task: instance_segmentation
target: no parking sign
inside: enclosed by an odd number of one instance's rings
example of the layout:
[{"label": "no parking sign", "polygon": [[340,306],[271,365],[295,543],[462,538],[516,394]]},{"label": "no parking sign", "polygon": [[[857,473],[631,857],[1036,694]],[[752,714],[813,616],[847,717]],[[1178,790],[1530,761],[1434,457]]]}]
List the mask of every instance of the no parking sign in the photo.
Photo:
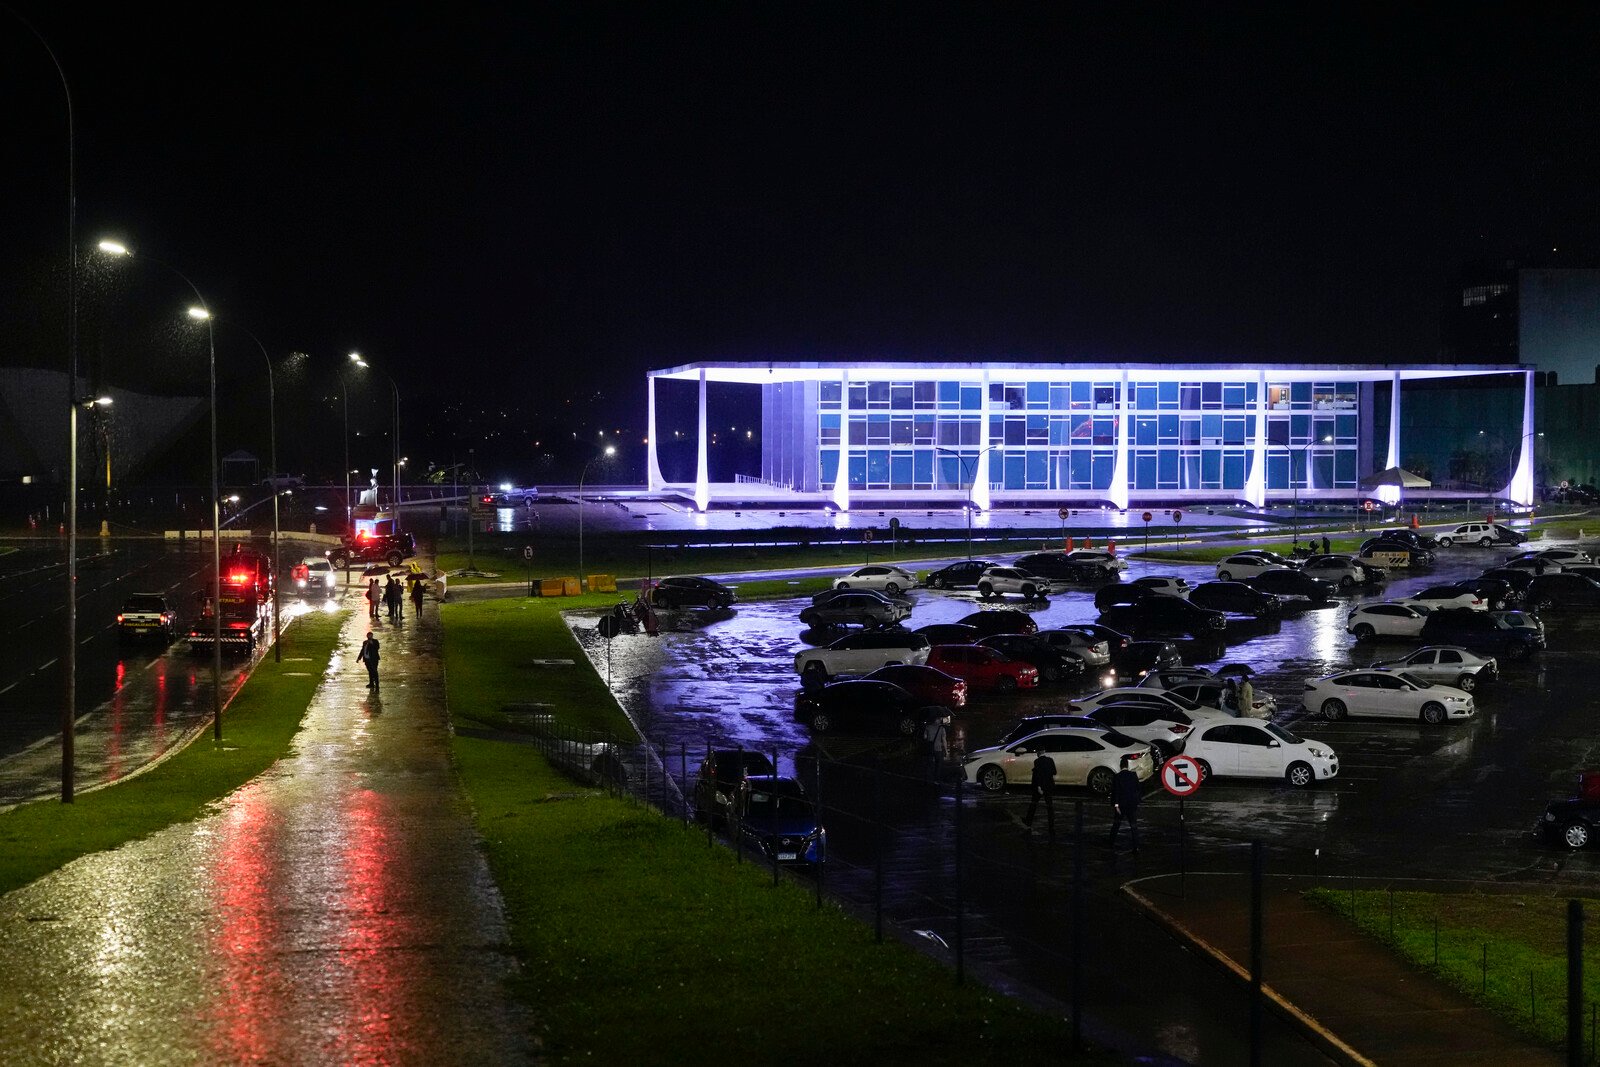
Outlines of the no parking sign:
[{"label": "no parking sign", "polygon": [[1202,775],[1198,762],[1189,757],[1180,755],[1169,758],[1163,765],[1161,771],[1162,786],[1170,793],[1180,798],[1191,796],[1198,790],[1202,781]]}]

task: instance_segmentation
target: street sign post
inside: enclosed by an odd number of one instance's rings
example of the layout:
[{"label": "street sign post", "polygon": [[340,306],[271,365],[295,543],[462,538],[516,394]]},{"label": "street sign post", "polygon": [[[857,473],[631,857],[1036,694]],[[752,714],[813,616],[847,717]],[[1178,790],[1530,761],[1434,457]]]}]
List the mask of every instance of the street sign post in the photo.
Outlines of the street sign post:
[{"label": "street sign post", "polygon": [[874,538],[874,531],[870,528],[863,530],[862,539],[864,545],[865,559],[865,563],[870,565],[870,552],[871,544]]},{"label": "street sign post", "polygon": [[1180,755],[1169,758],[1163,765],[1161,771],[1162,786],[1170,793],[1180,798],[1192,795],[1199,789],[1203,777],[1198,763],[1190,757]]},{"label": "street sign post", "polygon": [[1058,517],[1060,521],[1060,528],[1063,546],[1067,547],[1065,528],[1065,523],[1069,515],[1069,510],[1064,507],[1058,508]]},{"label": "street sign post", "polygon": [[526,545],[522,551],[523,557],[527,565],[529,593],[527,594],[531,597],[535,595],[534,582],[532,569],[533,549],[531,545]]},{"label": "street sign post", "polygon": [[1142,515],[1142,519],[1145,525],[1144,536],[1144,545],[1145,551],[1148,551],[1149,545],[1149,527],[1153,517],[1152,512],[1146,511]]},{"label": "street sign post", "polygon": [[[1181,510],[1175,510],[1171,513],[1171,517],[1174,524],[1180,524],[1183,516]],[[1179,537],[1174,529],[1173,538],[1173,542],[1176,543]]]}]

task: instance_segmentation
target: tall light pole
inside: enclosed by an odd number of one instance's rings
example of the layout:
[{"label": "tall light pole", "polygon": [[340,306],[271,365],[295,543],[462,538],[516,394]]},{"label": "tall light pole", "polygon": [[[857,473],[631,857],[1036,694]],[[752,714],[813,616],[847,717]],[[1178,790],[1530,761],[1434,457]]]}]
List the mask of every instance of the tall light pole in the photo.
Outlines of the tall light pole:
[{"label": "tall light pole", "polygon": [[592,457],[585,464],[580,474],[580,479],[578,487],[578,507],[579,525],[578,553],[580,589],[584,580],[584,503],[582,493],[588,470],[591,464],[598,459],[609,459],[617,453],[614,445],[607,445],[601,455]]},{"label": "tall light pole", "polygon": [[[212,660],[213,700],[213,738],[219,742],[222,737],[223,715],[221,692],[220,529],[220,492],[217,436],[216,363],[212,317],[207,303],[196,285],[185,275],[170,263],[145,255],[140,258],[169,270],[189,287],[199,303],[188,309],[189,318],[206,324],[208,349],[210,423],[211,500],[212,510],[213,559],[211,578],[213,589],[213,656]],[[132,258],[132,252],[125,246],[115,241],[103,240],[97,245],[101,252],[115,256]]]},{"label": "tall light pole", "polygon": [[[339,382],[343,416],[343,441],[346,518],[344,533],[348,537],[353,531],[353,511],[351,501],[351,484],[350,480],[351,470],[349,454],[348,391],[348,386],[342,367],[335,367]],[[346,567],[347,586],[349,579],[349,571]]]},{"label": "tall light pole", "polygon": [[[968,561],[972,559],[972,539],[971,514],[974,507],[973,494],[975,488],[977,463],[986,454],[1001,445],[996,444],[985,447],[974,456],[969,457],[957,450],[937,446],[934,451],[955,456],[961,465],[964,479],[967,483],[966,493],[967,499],[964,509]],[[969,475],[967,465],[970,458],[973,466]]]},{"label": "tall light pole", "polygon": [[[400,418],[400,399],[396,380],[387,372],[378,367],[378,372],[388,379],[392,390],[392,459],[394,475],[394,529],[396,533],[402,529],[401,512],[401,495],[400,472],[401,460],[399,444]],[[348,355],[352,363],[364,369],[372,368],[359,353],[353,352]]]},{"label": "tall light pole", "polygon": [[62,64],[46,38],[22,15],[8,7],[7,11],[32,33],[49,57],[63,89],[66,109],[67,155],[66,277],[68,341],[65,361],[68,397],[69,463],[68,472],[66,570],[66,642],[63,656],[64,690],[61,716],[62,738],[62,758],[60,796],[63,803],[73,803],[74,790],[77,629],[76,617],[78,474],[77,464],[78,412],[82,399],[78,393],[77,337],[78,329],[76,267],[77,257],[75,174],[75,120],[71,89]]},{"label": "tall light pole", "polygon": [[[1296,477],[1291,457],[1290,479],[1293,492],[1293,547],[1298,548],[1299,515],[1298,496],[1299,481]],[[1326,435],[1318,441],[1309,441],[1301,446],[1287,446],[1291,452],[1299,452],[1302,458],[1301,465],[1309,476],[1309,466],[1305,458],[1307,450],[1314,445],[1331,443],[1334,438],[1330,435]]]},{"label": "tall light pole", "polygon": [[264,345],[252,331],[231,320],[225,320],[249,337],[258,346],[266,366],[269,389],[269,464],[270,470],[269,485],[272,493],[273,515],[272,555],[273,575],[273,642],[275,662],[281,662],[281,626],[278,572],[281,566],[279,555],[280,523],[278,474],[276,456],[275,411],[275,383],[271,359]]}]

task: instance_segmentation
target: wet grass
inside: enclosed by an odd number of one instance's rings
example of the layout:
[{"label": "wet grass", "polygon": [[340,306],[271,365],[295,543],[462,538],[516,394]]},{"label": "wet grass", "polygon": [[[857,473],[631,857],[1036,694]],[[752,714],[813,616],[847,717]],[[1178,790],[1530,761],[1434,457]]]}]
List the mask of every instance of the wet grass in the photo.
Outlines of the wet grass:
[{"label": "wet grass", "polygon": [[81,856],[106,850],[200,815],[206,806],[263,772],[285,754],[324,675],[337,640],[344,613],[311,613],[297,619],[283,634],[283,663],[265,658],[224,711],[224,741],[217,745],[208,731],[150,771],[96,791],[79,794],[70,806],[48,800],[27,804],[0,815],[0,894],[16,889]]},{"label": "wet grass", "polygon": [[[768,867],[737,863],[732,853],[652,810],[577,784],[558,773],[532,747],[456,736],[453,749],[461,781],[471,799],[493,872],[505,898],[513,941],[524,967],[515,989],[536,1018],[549,1062],[676,1063],[706,1058],[709,1050],[736,1047],[763,1064],[862,1063],[973,1064],[1031,1060],[1046,1048],[1056,1060],[1069,1039],[1065,1025],[972,984],[957,988],[949,970],[894,942],[876,945],[869,930],[828,904],[818,907],[809,888],[786,879],[774,887]],[[550,603],[535,611],[489,603],[447,605],[443,612],[449,707],[458,720],[512,688],[501,682],[522,658],[575,658],[580,666],[536,683],[525,677],[520,698],[546,701],[561,721],[592,721],[596,707],[616,708]]]},{"label": "wet grass", "polygon": [[[1319,889],[1309,891],[1307,897],[1353,922],[1364,933],[1384,943],[1422,971],[1433,974],[1486,1007],[1518,1029],[1556,1047],[1563,1047],[1566,1030],[1566,898],[1496,894],[1457,894]],[[1591,923],[1585,957],[1585,1003],[1600,1002],[1600,946],[1595,946]],[[1600,900],[1585,899],[1585,912],[1594,917]],[[1583,1011],[1586,1030],[1591,1018],[1588,1006]]]}]

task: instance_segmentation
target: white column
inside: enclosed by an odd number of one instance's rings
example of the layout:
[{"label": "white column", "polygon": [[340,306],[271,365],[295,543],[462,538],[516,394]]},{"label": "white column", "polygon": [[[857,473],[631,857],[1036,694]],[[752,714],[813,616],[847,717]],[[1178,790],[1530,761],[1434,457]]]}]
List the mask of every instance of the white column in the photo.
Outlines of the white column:
[{"label": "white column", "polygon": [[709,498],[709,476],[707,414],[707,374],[703,367],[699,373],[698,422],[698,458],[695,491],[695,501],[698,510],[703,513],[708,510]]},{"label": "white column", "polygon": [[1523,434],[1520,445],[1520,455],[1516,469],[1504,492],[1504,496],[1513,503],[1523,506],[1532,506],[1535,501],[1535,461],[1537,438],[1535,423],[1535,399],[1533,371],[1526,371],[1525,378],[1522,426]]},{"label": "white column", "polygon": [[849,378],[848,371],[841,373],[841,427],[839,449],[839,462],[832,497],[835,508],[841,512],[848,512],[850,507],[849,490],[849,439],[850,435]]},{"label": "white column", "polygon": [[1126,510],[1129,504],[1129,438],[1128,434],[1131,409],[1128,371],[1123,371],[1119,399],[1115,409],[1117,416],[1117,442],[1109,495],[1110,502],[1120,510]]},{"label": "white column", "polygon": [[[1400,457],[1401,381],[1401,373],[1397,371],[1393,374],[1386,469],[1398,468],[1401,462]],[[1375,496],[1386,505],[1392,506],[1399,502],[1402,492],[1400,486],[1385,485],[1377,487]]]},{"label": "white column", "polygon": [[659,467],[657,445],[656,396],[656,379],[654,375],[647,375],[647,487],[650,492],[659,492],[664,486],[664,480]]},{"label": "white column", "polygon": [[1258,394],[1255,409],[1256,426],[1252,447],[1251,469],[1244,487],[1244,500],[1257,510],[1265,506],[1265,472],[1267,449],[1267,387],[1264,369],[1258,376]]},{"label": "white column", "polygon": [[970,495],[973,505],[979,510],[987,512],[991,507],[991,466],[994,454],[988,443],[990,414],[989,403],[990,379],[989,371],[985,370],[981,377],[981,396],[980,413],[979,456],[974,466]]}]

